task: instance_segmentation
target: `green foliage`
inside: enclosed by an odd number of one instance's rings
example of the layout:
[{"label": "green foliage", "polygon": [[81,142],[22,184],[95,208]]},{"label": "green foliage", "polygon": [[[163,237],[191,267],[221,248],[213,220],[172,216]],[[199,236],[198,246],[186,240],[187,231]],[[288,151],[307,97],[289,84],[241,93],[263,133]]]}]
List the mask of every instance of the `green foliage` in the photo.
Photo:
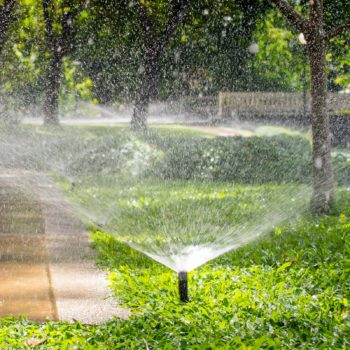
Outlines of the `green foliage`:
[{"label": "green foliage", "polygon": [[[262,134],[271,134],[271,137],[222,137],[210,138],[205,134],[188,129],[174,128],[152,128],[150,132],[138,135],[130,133],[123,127],[115,127],[108,129],[102,127],[80,128],[64,128],[56,130],[48,130],[40,128],[17,127],[9,133],[0,127],[0,136],[7,141],[2,147],[3,156],[1,160],[1,166],[21,166],[27,169],[43,170],[60,172],[64,176],[83,176],[94,177],[101,174],[119,177],[120,182],[124,178],[132,177],[136,179],[144,177],[169,179],[247,183],[288,183],[292,182],[309,183],[311,176],[311,147],[306,139],[297,135],[274,135],[275,130],[258,132]],[[346,152],[338,152],[334,157],[334,169],[336,182],[342,186],[348,186],[350,182],[350,164]]]},{"label": "green foliage", "polygon": [[165,153],[164,161],[161,166],[160,172],[165,178],[180,179],[213,179],[217,181],[227,181],[243,183],[286,182],[301,182],[309,180],[311,168],[311,147],[307,140],[300,137],[284,136],[275,136],[271,137],[257,137],[243,138],[239,137],[207,139],[190,139],[186,138],[173,140],[154,140]]},{"label": "green foliage", "polygon": [[[266,1],[242,0],[230,1],[226,0],[192,2],[188,12],[169,44],[161,59],[159,71],[161,75],[157,98],[208,95],[214,95],[223,90],[274,90],[301,91],[303,84],[301,77],[305,65],[303,50],[297,39],[297,34]],[[80,69],[74,69],[74,77],[67,80],[67,75],[73,74],[71,65],[65,65],[62,76],[66,77],[61,93],[63,98],[81,97],[85,99],[95,99],[102,103],[128,103],[133,99],[143,71],[143,33],[135,3],[126,0],[110,1],[100,0],[67,2],[53,1],[54,38],[58,37],[62,30],[60,20],[64,9],[79,13],[75,22],[76,28],[68,57],[71,62],[79,62]],[[2,56],[1,91],[15,95],[17,108],[24,104],[40,105],[45,86],[45,78],[47,74],[49,54],[45,37],[45,28],[41,1],[37,0],[18,1],[15,15],[17,20],[11,27]],[[328,58],[329,64],[330,87],[335,90],[349,86],[348,32],[331,41]],[[170,3],[162,0],[145,1],[152,24],[152,34],[159,38],[170,15]],[[344,15],[349,7],[349,1],[325,2],[327,28],[345,21]],[[248,46],[254,41],[260,46],[256,56],[249,53]],[[305,13],[302,3],[299,7]]]},{"label": "green foliage", "polygon": [[5,95],[5,102],[11,111],[25,111],[24,104],[37,103],[36,99],[42,90],[41,81],[42,75],[45,68],[45,58],[42,48],[44,44],[42,31],[43,27],[42,19],[40,17],[40,2],[36,0],[21,1],[19,6],[16,7],[15,14],[17,20],[13,23],[1,54],[1,84],[0,88],[1,94]]},{"label": "green foliage", "polygon": [[[266,2],[252,0],[246,1],[210,0],[202,2],[191,1],[184,20],[176,31],[160,60],[159,68],[161,79],[157,93],[157,98],[179,97],[189,94],[195,96],[199,94],[214,94],[223,89],[229,90],[246,88],[249,80],[245,70],[247,60],[250,56],[247,49],[250,43],[257,19],[262,15],[268,6]],[[144,40],[145,35],[135,2],[93,0],[89,7],[89,18],[83,31],[77,34],[81,41],[76,54],[88,75],[93,78],[95,95],[103,104],[122,99],[129,101],[134,95],[144,69]],[[166,22],[172,17],[171,8],[172,1],[153,0],[143,2],[151,23],[149,38],[155,39],[162,36]]]},{"label": "green foliage", "polygon": [[[238,137],[204,138],[174,137],[168,138],[160,136],[156,132],[136,137],[125,133],[117,138],[110,135],[97,142],[84,145],[87,149],[74,160],[69,169],[72,174],[82,173],[91,175],[100,173],[111,174],[120,174],[125,173],[146,175],[167,179],[228,181],[240,183],[297,182],[309,182],[311,173],[311,148],[309,142],[303,138],[283,135],[270,137],[256,137],[244,138]],[[138,168],[143,170],[139,173]]]},{"label": "green foliage", "polygon": [[128,133],[125,133],[116,138],[114,134],[106,135],[104,137],[86,140],[85,144],[82,149],[83,151],[76,154],[67,167],[67,171],[73,175],[86,175],[93,176],[97,174],[138,177],[144,175],[162,159],[163,155],[156,147]]},{"label": "green foliage", "polygon": [[345,89],[350,87],[350,53],[346,44],[349,42],[350,33],[345,33],[340,37],[333,39],[330,45],[330,52],[327,56],[327,60],[329,63],[329,75],[333,80],[333,84],[339,87],[339,86]]},{"label": "green foliage", "polygon": [[303,73],[304,69],[309,70],[307,63],[307,54],[305,48],[298,40],[298,35],[288,25],[281,14],[275,10],[271,10],[258,24],[258,28],[253,36],[259,46],[259,50],[251,63],[252,84],[255,90],[276,91],[302,91],[303,87]]},{"label": "green foliage", "polygon": [[350,184],[350,161],[349,157],[347,153],[337,152],[333,158],[333,165],[335,176],[336,181],[339,186],[349,186]]},{"label": "green foliage", "polygon": [[93,82],[90,78],[85,75],[80,66],[80,61],[72,61],[68,58],[63,61],[63,75],[61,91],[60,98],[60,107],[63,114],[73,111],[77,106],[80,101],[87,101],[98,102],[92,97]]},{"label": "green foliage", "polygon": [[247,138],[235,137],[223,137],[211,138],[180,136],[165,137],[160,130],[137,136],[125,132],[115,138],[115,133],[107,134],[94,140],[90,138],[82,147],[83,152],[78,152],[72,160],[67,170],[73,175],[78,174],[92,175],[102,173],[112,175],[146,175],[157,178],[161,177],[167,179],[228,181],[239,183],[261,183],[276,182],[280,183],[293,182],[309,182],[311,174],[311,148],[309,142],[302,137],[282,135],[269,137],[251,137]]},{"label": "green foliage", "polygon": [[[175,128],[152,128],[149,133],[137,135],[127,132],[124,127],[116,127],[108,129],[102,127],[82,128],[64,128],[57,130],[48,130],[41,128],[17,127],[9,133],[4,129],[0,131],[0,136],[7,141],[2,147],[3,156],[1,160],[1,166],[21,166],[27,169],[57,171],[66,176],[83,176],[94,177],[100,174],[119,177],[120,181],[131,176],[137,179],[143,177],[185,180],[213,181],[243,183],[286,183],[295,182],[308,183],[311,178],[311,147],[306,139],[297,135],[274,135],[275,129],[259,132],[273,135],[273,137],[222,137],[210,138],[205,134],[187,129]],[[350,185],[350,164],[346,152],[338,152],[334,157],[334,173],[338,185],[345,186]]]},{"label": "green foliage", "polygon": [[[46,82],[50,55],[46,38],[42,2],[38,0],[18,1],[15,15],[17,19],[11,27],[1,58],[1,80],[0,93],[4,95],[4,100],[12,112],[22,113],[27,116],[30,112],[36,116],[40,110]],[[91,94],[92,82],[85,72],[72,62],[78,63],[71,57],[66,59],[66,61],[62,68],[62,85],[61,98],[65,100],[63,107],[72,106],[77,99],[84,100],[93,100]],[[54,23],[53,29],[55,38],[60,34],[62,25],[58,22],[64,10],[78,11],[81,2],[77,1],[72,8],[65,6],[63,2],[60,0],[51,2],[56,11],[52,12]],[[83,27],[85,19],[83,14],[77,21],[78,26]]]}]

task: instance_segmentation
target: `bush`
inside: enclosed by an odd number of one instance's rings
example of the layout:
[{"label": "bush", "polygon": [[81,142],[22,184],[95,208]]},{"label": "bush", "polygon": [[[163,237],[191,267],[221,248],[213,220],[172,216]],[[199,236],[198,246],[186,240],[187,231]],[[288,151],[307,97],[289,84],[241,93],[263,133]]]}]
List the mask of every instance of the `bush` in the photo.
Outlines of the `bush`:
[{"label": "bush", "polygon": [[330,129],[332,137],[331,142],[332,140],[332,145],[336,147],[346,147],[350,142],[350,117],[349,113],[345,113],[343,114],[339,114],[331,115],[330,118]]},{"label": "bush", "polygon": [[127,134],[116,137],[112,135],[105,136],[98,139],[97,138],[85,143],[82,149],[72,156],[66,169],[69,174],[74,175],[82,175],[89,176],[97,174],[112,175],[119,175],[137,177],[147,174],[149,168],[158,163],[162,157],[162,152],[158,151],[155,147],[144,141],[132,135]]},{"label": "bush", "polygon": [[350,182],[350,159],[348,154],[344,153],[337,153],[333,158],[333,160],[334,176],[338,186],[349,186]]},{"label": "bush", "polygon": [[[312,174],[312,167],[311,144],[305,138],[294,135],[284,135],[251,137],[247,138],[237,137],[226,137],[206,138],[188,135],[172,135],[156,133],[149,133],[136,135],[126,132],[114,133],[90,134],[81,138],[78,143],[72,140],[72,134],[58,140],[51,138],[49,142],[36,142],[37,149],[42,143],[41,149],[46,151],[46,158],[55,156],[56,161],[61,158],[65,167],[63,171],[72,176],[117,175],[127,177],[151,177],[175,180],[206,180],[219,182],[252,183],[310,183]],[[350,184],[350,163],[349,156],[344,152],[339,152],[333,157],[334,167],[334,175],[337,185],[346,186]],[[21,152],[15,151],[17,161],[20,156],[26,160],[32,162],[26,151]],[[30,147],[30,155],[41,153],[37,151],[34,153]]]},{"label": "bush", "polygon": [[311,174],[311,147],[308,141],[300,137],[284,136],[265,137],[252,137],[248,138],[236,137],[227,138],[221,137],[213,139],[197,138],[158,139],[152,140],[164,151],[165,156],[160,168],[155,170],[164,178],[190,180],[188,179],[226,181],[244,183],[257,183],[276,182],[280,183],[297,182],[309,182]]}]

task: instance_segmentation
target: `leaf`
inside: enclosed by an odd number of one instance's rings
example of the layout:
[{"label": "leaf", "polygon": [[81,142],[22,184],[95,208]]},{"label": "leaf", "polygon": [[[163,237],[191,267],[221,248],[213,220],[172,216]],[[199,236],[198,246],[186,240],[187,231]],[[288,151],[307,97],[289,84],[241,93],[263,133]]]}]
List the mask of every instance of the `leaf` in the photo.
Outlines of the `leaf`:
[{"label": "leaf", "polygon": [[277,272],[280,272],[291,266],[292,262],[290,261],[289,261],[285,263],[280,266],[277,270]]}]

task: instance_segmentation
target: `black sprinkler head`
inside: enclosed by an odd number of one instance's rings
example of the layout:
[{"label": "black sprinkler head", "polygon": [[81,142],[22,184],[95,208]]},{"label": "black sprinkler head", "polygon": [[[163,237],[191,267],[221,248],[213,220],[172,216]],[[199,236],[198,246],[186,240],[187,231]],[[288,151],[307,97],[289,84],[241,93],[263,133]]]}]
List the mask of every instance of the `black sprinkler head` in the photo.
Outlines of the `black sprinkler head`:
[{"label": "black sprinkler head", "polygon": [[186,271],[182,271],[178,273],[178,284],[180,300],[183,302],[187,302],[189,301],[188,294],[188,275]]}]

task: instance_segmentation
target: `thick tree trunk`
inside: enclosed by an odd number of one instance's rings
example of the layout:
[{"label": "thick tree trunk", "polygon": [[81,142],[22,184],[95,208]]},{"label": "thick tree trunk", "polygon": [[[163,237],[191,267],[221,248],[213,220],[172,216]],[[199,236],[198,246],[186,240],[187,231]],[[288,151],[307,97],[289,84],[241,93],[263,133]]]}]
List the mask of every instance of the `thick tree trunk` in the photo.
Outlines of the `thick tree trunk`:
[{"label": "thick tree trunk", "polygon": [[331,154],[331,145],[329,121],[329,117],[327,111],[327,86],[326,63],[326,44],[325,39],[319,31],[315,29],[308,42],[308,52],[310,64],[311,84],[311,119],[313,147],[313,195],[311,205],[313,210],[319,212],[327,212],[332,206],[334,198],[334,189],[333,172]]},{"label": "thick tree trunk", "polygon": [[327,113],[327,85],[326,62],[326,47],[329,41],[337,35],[350,28],[350,22],[349,20],[327,32],[325,31],[323,0],[309,0],[309,19],[307,20],[297,11],[291,5],[287,0],[271,0],[277,7],[296,28],[304,34],[307,42],[308,54],[310,63],[311,85],[311,116],[313,147],[313,183],[314,189],[311,204],[312,209],[317,212],[328,212],[332,207],[334,199],[334,186],[333,171],[331,155],[331,143],[330,136],[329,117]]},{"label": "thick tree trunk", "polygon": [[53,125],[59,125],[58,108],[60,86],[61,76],[62,56],[55,50],[52,54],[50,65],[48,72],[44,103],[44,124],[52,126]]},{"label": "thick tree trunk", "polygon": [[3,4],[0,9],[0,55],[1,55],[7,35],[11,24],[15,19],[13,12],[15,8],[16,4],[15,0],[5,0]]},{"label": "thick tree trunk", "polygon": [[164,30],[162,34],[156,38],[154,36],[152,19],[151,20],[147,11],[147,6],[142,2],[137,1],[136,5],[138,9],[144,36],[145,52],[145,64],[143,76],[136,96],[133,114],[130,126],[131,130],[146,130],[147,126],[148,109],[150,100],[155,94],[159,76],[159,63],[161,56],[178,26],[182,21],[190,0],[176,0],[172,2],[171,14],[168,21],[164,26]]},{"label": "thick tree trunk", "polygon": [[157,71],[157,67],[159,59],[156,55],[149,54],[149,56],[146,60],[144,68],[144,72],[136,95],[133,113],[131,121],[130,128],[135,131],[142,131],[147,129],[147,121],[149,105],[151,98],[155,96],[156,92],[156,88],[158,80],[159,75]]},{"label": "thick tree trunk", "polygon": [[148,111],[150,99],[150,94],[147,88],[147,79],[142,79],[142,85],[139,89],[139,91],[136,97],[130,126],[131,130],[138,131],[147,130],[147,123]]},{"label": "thick tree trunk", "polygon": [[[58,104],[60,88],[62,64],[64,56],[73,49],[72,41],[74,37],[74,21],[79,12],[75,11],[72,11],[71,7],[74,2],[68,1],[63,1],[61,5],[63,12],[59,17],[60,19],[59,23],[61,27],[61,33],[55,35],[54,30],[55,5],[53,0],[42,0],[45,23],[45,27],[48,49],[51,55],[50,60],[50,64],[48,69],[46,85],[45,97],[43,109],[44,109],[44,124],[49,125],[59,125],[58,110]],[[68,7],[71,10],[64,10]]]}]

